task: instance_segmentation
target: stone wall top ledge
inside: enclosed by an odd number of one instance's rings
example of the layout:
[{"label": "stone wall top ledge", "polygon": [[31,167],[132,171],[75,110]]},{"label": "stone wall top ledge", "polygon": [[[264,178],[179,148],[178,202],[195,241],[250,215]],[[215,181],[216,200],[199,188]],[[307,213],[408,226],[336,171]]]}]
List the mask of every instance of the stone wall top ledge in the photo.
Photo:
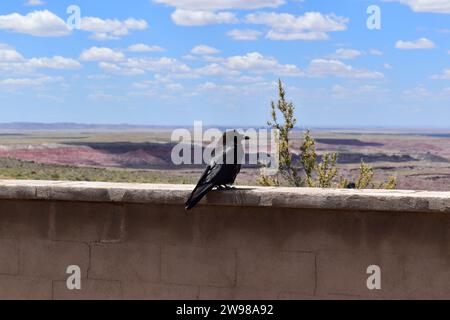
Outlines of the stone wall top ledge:
[{"label": "stone wall top ledge", "polygon": [[[210,193],[200,205],[225,206],[271,207],[302,208],[340,210],[369,211],[418,212],[433,212],[450,213],[450,192],[409,191],[399,190],[349,190],[298,188],[270,188],[238,186],[235,190],[225,191],[215,191]],[[166,204],[180,205],[184,203],[193,188],[192,185],[131,184],[127,183],[77,182],[16,180],[0,180],[0,199],[9,200],[43,200],[66,201],[107,202]]]}]

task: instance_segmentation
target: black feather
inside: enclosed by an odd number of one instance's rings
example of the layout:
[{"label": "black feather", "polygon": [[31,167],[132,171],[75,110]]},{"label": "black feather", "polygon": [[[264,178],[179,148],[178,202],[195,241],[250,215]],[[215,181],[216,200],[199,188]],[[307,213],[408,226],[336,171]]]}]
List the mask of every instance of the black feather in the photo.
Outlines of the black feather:
[{"label": "black feather", "polygon": [[[233,149],[234,161],[230,164],[226,163],[226,148],[219,157],[212,161],[212,162],[206,169],[199,180],[199,181],[185,205],[185,209],[189,210],[196,206],[213,188],[220,186],[225,186],[233,184],[240,171],[241,167],[237,160],[237,155],[238,143],[237,139],[234,139]],[[222,159],[221,163],[217,159]],[[225,142],[225,135],[224,140]]]}]

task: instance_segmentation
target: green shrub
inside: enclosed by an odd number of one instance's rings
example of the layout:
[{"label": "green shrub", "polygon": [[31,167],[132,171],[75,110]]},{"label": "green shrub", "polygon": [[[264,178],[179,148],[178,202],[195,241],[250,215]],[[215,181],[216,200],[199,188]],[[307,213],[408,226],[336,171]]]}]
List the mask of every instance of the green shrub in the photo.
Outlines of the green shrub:
[{"label": "green shrub", "polygon": [[[359,175],[353,184],[346,178],[340,176],[337,166],[338,157],[338,153],[326,153],[321,156],[319,162],[319,156],[316,151],[315,142],[310,131],[305,131],[303,142],[300,148],[298,157],[294,157],[291,151],[290,135],[297,122],[295,115],[295,108],[294,104],[286,99],[286,93],[281,80],[278,81],[278,92],[279,98],[277,102],[271,102],[271,116],[272,120],[268,122],[269,126],[277,130],[277,137],[279,141],[278,149],[280,160],[279,174],[272,176],[266,176],[261,174],[257,182],[264,186],[278,186],[285,185],[297,187],[336,188],[347,188],[366,189],[371,188],[396,189],[396,177],[390,177],[388,181],[380,183],[377,186],[374,182],[374,173],[371,167],[362,162],[359,169]],[[279,121],[279,114],[281,114],[282,122]]]}]

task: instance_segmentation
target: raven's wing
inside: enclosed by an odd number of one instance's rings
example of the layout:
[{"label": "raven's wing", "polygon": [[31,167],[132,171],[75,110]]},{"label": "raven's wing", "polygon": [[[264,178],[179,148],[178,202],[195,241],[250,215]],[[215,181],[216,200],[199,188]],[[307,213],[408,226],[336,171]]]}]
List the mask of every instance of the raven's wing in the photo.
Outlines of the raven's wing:
[{"label": "raven's wing", "polygon": [[204,196],[214,188],[215,184],[215,178],[219,173],[223,165],[217,163],[217,161],[213,161],[206,169],[200,179],[197,185],[185,205],[185,209],[188,210],[192,209]]}]

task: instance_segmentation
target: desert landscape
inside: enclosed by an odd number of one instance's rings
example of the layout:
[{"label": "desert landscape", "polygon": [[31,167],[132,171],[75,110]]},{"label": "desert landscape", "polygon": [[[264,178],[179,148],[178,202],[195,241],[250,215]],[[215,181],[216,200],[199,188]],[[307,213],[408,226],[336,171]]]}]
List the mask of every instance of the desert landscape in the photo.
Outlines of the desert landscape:
[{"label": "desert landscape", "polygon": [[[118,126],[88,126],[67,124],[63,125],[29,125],[25,127],[19,125],[2,127],[0,131],[0,179],[64,180],[191,184],[196,182],[202,170],[202,166],[192,166],[188,165],[176,166],[172,164],[170,157],[174,144],[170,139],[173,128]],[[335,152],[339,154],[338,166],[341,174],[351,181],[358,173],[358,169],[362,160],[374,168],[377,180],[383,180],[390,176],[397,177],[398,189],[450,191],[450,131],[401,129],[316,129],[311,131],[316,140],[318,153]],[[237,180],[238,185],[257,185],[258,167],[245,166]],[[295,130],[292,139],[292,151],[294,154],[302,142],[303,130]]]}]

